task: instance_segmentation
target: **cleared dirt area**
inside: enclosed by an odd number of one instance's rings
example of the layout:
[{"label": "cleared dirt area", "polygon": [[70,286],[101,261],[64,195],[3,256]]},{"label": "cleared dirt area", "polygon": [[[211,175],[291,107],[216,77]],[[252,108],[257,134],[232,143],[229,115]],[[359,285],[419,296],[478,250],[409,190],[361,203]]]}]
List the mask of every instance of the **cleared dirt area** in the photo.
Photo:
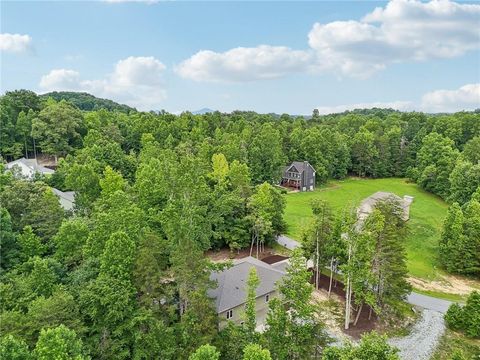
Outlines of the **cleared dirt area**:
[{"label": "cleared dirt area", "polygon": [[[345,331],[343,324],[337,324],[335,328],[331,328],[331,331],[341,331],[345,334],[355,339],[359,339],[362,334],[379,328],[378,319],[376,315],[372,312],[370,315],[370,306],[364,305],[356,325],[350,324],[350,328]],[[343,311],[345,295],[344,285],[342,282],[334,280],[332,284],[332,292],[331,299],[339,303],[339,307],[342,309],[342,320],[343,318]],[[321,274],[319,281],[319,288],[316,292],[318,297],[328,299],[328,291],[330,280],[327,276]],[[312,270],[311,284],[315,283],[315,277]],[[355,308],[352,315],[352,320],[357,316]]]},{"label": "cleared dirt area", "polygon": [[[225,260],[241,259],[250,255],[250,249],[248,248],[237,251],[232,251],[227,248],[217,250],[210,250],[205,254],[211,261],[216,262],[227,261]],[[277,254],[275,250],[269,247],[265,246],[264,251],[259,253],[259,259],[263,261],[267,260],[271,262],[266,262],[270,264],[280,261],[287,258]],[[256,257],[256,249],[255,247],[253,252],[251,256]],[[272,261],[277,257],[282,259],[276,261]]]},{"label": "cleared dirt area", "polygon": [[420,290],[440,292],[450,294],[467,295],[474,290],[479,290],[478,281],[471,280],[450,275],[443,275],[440,280],[428,281],[414,277],[410,277],[408,280],[412,286]]}]

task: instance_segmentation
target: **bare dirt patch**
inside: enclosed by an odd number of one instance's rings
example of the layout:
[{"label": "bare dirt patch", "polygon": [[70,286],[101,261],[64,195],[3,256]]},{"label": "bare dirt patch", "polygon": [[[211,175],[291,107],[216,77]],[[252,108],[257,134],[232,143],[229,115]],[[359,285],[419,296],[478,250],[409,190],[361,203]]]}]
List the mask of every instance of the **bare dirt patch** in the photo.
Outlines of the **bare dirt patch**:
[{"label": "bare dirt patch", "polygon": [[288,257],[280,255],[271,255],[261,259],[264,262],[268,264],[274,264],[281,261],[288,259]]},{"label": "bare dirt patch", "polygon": [[[341,316],[336,320],[336,328],[327,325],[330,331],[334,332],[339,331],[348,336],[354,339],[358,339],[365,333],[379,328],[379,320],[374,312],[370,313],[370,308],[368,305],[364,305],[356,325],[351,324],[348,330],[344,329],[343,321],[345,301],[345,287],[342,282],[334,280],[332,284],[331,301],[337,302],[339,311],[341,312]],[[319,279],[319,288],[314,292],[320,297],[322,293],[328,300],[328,290],[330,281],[329,276],[321,275]],[[354,306],[352,313],[352,319],[355,319],[357,310]],[[315,278],[313,270],[312,272],[311,283],[314,284]]]},{"label": "bare dirt patch", "polygon": [[[206,255],[211,261],[216,262],[227,261],[225,260],[241,259],[246,257],[250,255],[250,249],[248,248],[237,251],[233,251],[227,248],[225,248],[218,250],[211,250],[207,251]],[[259,259],[263,261],[264,259],[269,258],[275,256],[279,256],[276,251],[272,248],[265,246],[264,251],[259,253]],[[256,249],[253,250],[252,256],[256,257]]]},{"label": "bare dirt patch", "polygon": [[443,275],[440,280],[431,281],[427,281],[419,278],[411,277],[408,280],[412,286],[421,290],[430,291],[441,292],[449,294],[467,295],[474,290],[478,290],[480,287],[480,282],[451,275]]}]

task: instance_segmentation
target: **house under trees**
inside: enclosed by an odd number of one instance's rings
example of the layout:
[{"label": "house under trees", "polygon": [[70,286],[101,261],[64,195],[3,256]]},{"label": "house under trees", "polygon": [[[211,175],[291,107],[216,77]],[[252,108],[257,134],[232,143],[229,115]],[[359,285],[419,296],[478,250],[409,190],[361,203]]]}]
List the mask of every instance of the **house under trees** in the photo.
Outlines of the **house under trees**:
[{"label": "house under trees", "polygon": [[225,328],[227,321],[232,321],[238,325],[244,321],[245,305],[247,298],[247,283],[249,272],[252,267],[256,268],[257,275],[260,281],[259,285],[256,289],[256,298],[255,305],[257,325],[257,330],[262,330],[265,323],[268,311],[268,304],[271,299],[278,296],[277,283],[285,274],[284,270],[285,262],[279,262],[271,265],[250,256],[245,258],[234,261],[234,265],[228,269],[218,272],[212,272],[210,279],[216,282],[216,288],[209,291],[209,296],[215,299],[215,306],[219,319],[219,329]]}]

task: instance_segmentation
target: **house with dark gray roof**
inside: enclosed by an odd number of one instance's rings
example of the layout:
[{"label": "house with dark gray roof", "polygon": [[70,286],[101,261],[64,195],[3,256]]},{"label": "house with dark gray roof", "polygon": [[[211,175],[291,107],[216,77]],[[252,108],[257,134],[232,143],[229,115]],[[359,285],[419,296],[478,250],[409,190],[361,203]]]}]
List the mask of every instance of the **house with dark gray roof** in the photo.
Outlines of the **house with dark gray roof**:
[{"label": "house with dark gray roof", "polygon": [[216,288],[209,290],[209,296],[215,299],[215,306],[219,319],[219,328],[221,329],[226,326],[228,320],[240,325],[244,320],[245,304],[247,296],[247,282],[249,273],[251,268],[255,267],[260,283],[256,290],[256,309],[257,329],[261,330],[264,326],[268,310],[268,304],[271,299],[278,297],[277,284],[285,274],[284,269],[281,265],[270,265],[252,257],[246,257],[246,258],[235,260],[233,266],[225,270],[211,273],[210,279],[216,282]]},{"label": "house with dark gray roof", "polygon": [[313,191],[315,187],[315,179],[316,171],[310,163],[306,161],[301,162],[299,161],[294,161],[289,165],[284,168],[282,178],[280,185],[284,187],[291,188],[301,191]]}]

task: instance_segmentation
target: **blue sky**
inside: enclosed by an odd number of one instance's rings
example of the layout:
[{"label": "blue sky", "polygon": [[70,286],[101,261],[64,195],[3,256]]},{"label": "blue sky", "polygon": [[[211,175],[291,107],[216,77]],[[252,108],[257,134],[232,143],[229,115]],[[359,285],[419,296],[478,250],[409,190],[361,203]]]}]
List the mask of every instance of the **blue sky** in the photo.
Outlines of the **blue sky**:
[{"label": "blue sky", "polygon": [[54,90],[84,91],[131,105],[143,110],[165,109],[172,112],[195,110],[206,107],[223,111],[242,110],[299,114],[308,114],[316,107],[324,114],[356,107],[387,106],[402,110],[445,111],[480,108],[480,3],[471,2],[395,0],[388,2],[272,2],[134,2],[112,0],[95,2],[57,1],[53,2],[1,1],[1,91],[25,88],[42,93]]}]

